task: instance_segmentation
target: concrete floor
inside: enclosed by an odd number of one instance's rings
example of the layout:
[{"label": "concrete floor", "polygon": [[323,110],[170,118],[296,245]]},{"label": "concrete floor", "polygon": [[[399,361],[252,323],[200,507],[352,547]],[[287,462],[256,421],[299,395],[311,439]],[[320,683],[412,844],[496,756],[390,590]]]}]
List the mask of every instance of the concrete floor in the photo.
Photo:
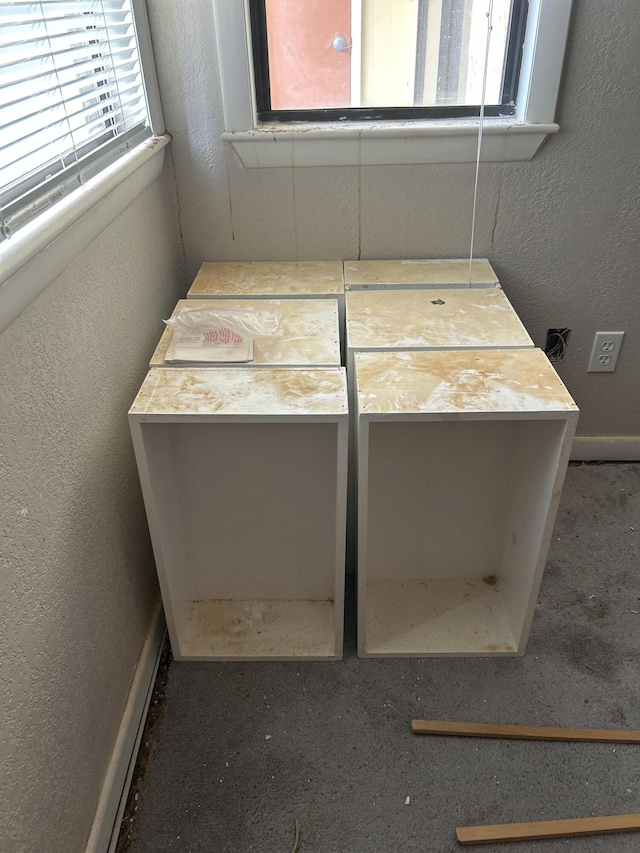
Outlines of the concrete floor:
[{"label": "concrete floor", "polygon": [[[438,853],[458,849],[453,830],[459,825],[640,812],[640,747],[416,737],[408,729],[412,717],[580,727],[640,727],[640,464],[570,466],[526,657],[511,659],[416,659],[358,660],[355,653],[353,606],[348,613],[345,661],[338,663],[171,663],[155,723],[145,737],[148,746],[147,765],[132,795],[132,819],[125,824],[119,849],[137,853],[246,853],[290,853],[294,838],[294,818],[300,822],[303,853]],[[640,833],[481,847],[486,851],[613,853],[640,850]]]}]

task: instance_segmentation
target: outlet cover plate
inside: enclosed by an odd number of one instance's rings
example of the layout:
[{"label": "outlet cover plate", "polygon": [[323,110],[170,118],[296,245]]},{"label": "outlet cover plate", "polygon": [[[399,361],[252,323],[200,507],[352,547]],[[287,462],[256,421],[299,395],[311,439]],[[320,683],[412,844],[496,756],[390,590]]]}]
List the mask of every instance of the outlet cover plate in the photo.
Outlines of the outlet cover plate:
[{"label": "outlet cover plate", "polygon": [[625,332],[621,331],[603,331],[596,332],[588,367],[588,372],[612,372],[616,369],[617,361]]}]

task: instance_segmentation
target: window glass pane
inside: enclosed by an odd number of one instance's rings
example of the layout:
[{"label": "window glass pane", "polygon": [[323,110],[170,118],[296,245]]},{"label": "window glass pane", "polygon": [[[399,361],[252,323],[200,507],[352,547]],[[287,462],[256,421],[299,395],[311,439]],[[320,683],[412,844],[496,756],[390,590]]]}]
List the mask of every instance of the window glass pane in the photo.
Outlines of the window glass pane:
[{"label": "window glass pane", "polygon": [[[489,0],[265,0],[271,104],[273,110],[359,107],[463,106],[480,104],[486,45]],[[507,47],[512,0],[494,0],[487,80],[486,104],[501,105],[503,72]]]}]

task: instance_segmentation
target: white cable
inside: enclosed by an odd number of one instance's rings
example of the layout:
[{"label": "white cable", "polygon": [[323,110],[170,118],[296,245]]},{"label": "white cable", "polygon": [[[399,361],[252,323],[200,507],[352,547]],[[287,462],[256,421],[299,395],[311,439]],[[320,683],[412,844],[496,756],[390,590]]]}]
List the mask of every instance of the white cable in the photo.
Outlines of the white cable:
[{"label": "white cable", "polygon": [[479,173],[482,142],[486,92],[490,39],[492,30],[493,0],[489,0],[489,8],[487,14],[487,33],[480,109],[477,151],[472,216],[470,247],[468,279],[468,286],[471,287],[473,254],[474,246],[476,213]]}]

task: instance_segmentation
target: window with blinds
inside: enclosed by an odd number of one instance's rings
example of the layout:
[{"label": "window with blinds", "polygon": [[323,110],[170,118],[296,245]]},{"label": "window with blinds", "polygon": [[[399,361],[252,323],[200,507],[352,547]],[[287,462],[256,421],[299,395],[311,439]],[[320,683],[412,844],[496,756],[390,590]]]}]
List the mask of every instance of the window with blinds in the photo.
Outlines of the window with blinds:
[{"label": "window with blinds", "polygon": [[16,229],[59,200],[152,133],[136,33],[133,0],[39,0],[0,1],[0,240],[9,237]]}]

